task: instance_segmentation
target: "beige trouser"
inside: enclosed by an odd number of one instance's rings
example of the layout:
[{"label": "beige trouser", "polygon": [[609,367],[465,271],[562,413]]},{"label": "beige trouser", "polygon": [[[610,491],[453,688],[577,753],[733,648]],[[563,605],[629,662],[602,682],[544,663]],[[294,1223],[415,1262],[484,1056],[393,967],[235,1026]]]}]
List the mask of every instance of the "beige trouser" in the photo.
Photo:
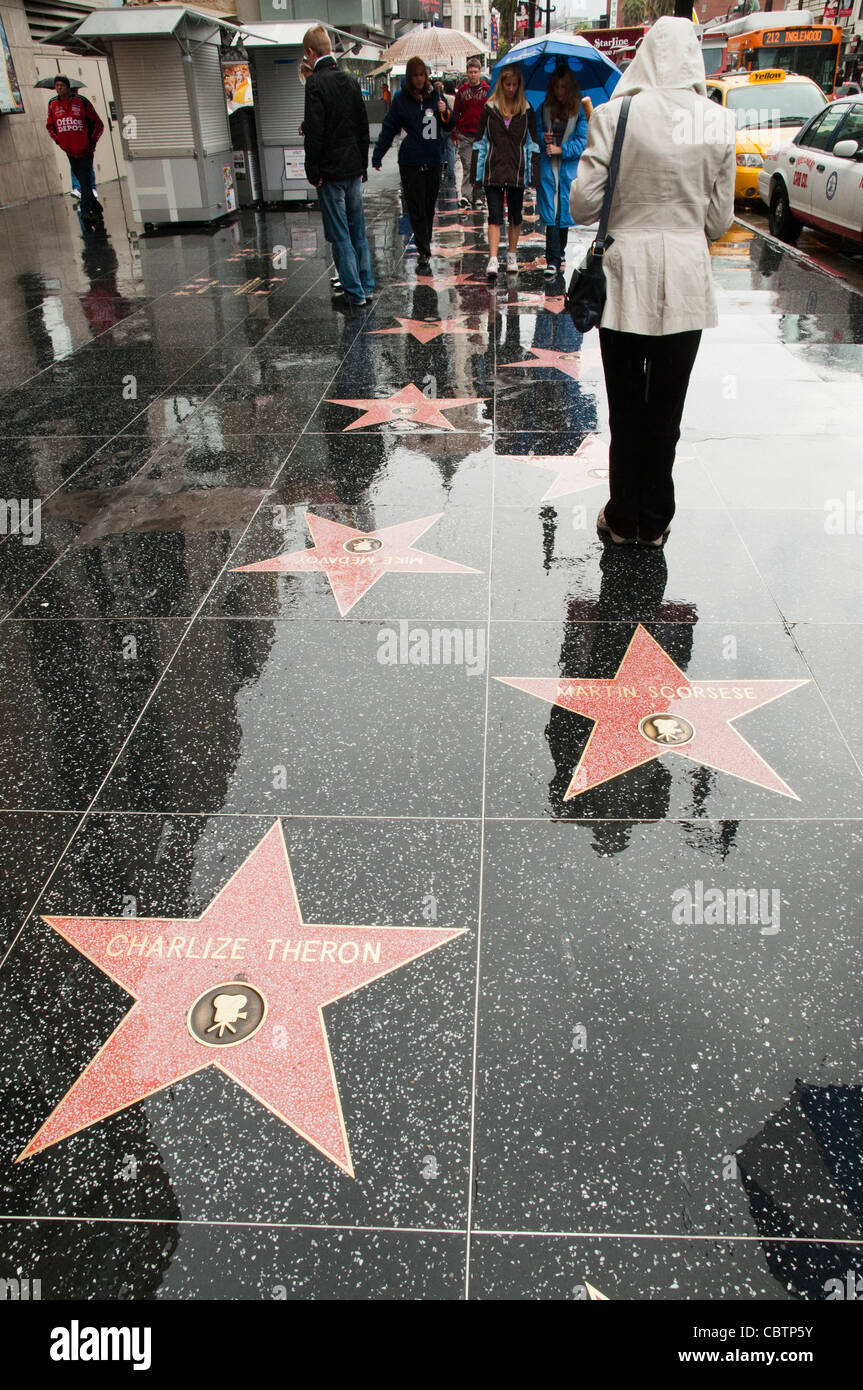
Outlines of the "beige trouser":
[{"label": "beige trouser", "polygon": [[464,196],[472,202],[482,197],[482,189],[480,185],[472,185],[470,178],[470,173],[473,151],[473,139],[459,134],[457,139],[456,160],[456,192],[459,197]]}]

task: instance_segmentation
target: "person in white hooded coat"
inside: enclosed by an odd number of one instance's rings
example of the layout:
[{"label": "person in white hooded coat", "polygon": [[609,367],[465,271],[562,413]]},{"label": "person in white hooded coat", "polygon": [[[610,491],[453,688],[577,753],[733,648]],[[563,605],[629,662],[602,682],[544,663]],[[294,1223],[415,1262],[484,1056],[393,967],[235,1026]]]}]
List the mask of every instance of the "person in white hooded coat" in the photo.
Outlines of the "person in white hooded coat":
[{"label": "person in white hooded coat", "polygon": [[663,544],[674,510],[673,461],[688,384],[703,329],[717,324],[708,242],[722,236],[733,220],[736,139],[733,116],[707,98],[704,65],[693,24],[688,19],[663,17],[649,30],[611,99],[592,113],[587,143],[569,199],[573,218],[582,224],[596,221],[601,210],[621,101],[628,94],[631,99],[609,221],[610,244],[604,257],[607,297],[600,325],[600,341],[610,414],[610,499],[596,522],[617,543]]}]

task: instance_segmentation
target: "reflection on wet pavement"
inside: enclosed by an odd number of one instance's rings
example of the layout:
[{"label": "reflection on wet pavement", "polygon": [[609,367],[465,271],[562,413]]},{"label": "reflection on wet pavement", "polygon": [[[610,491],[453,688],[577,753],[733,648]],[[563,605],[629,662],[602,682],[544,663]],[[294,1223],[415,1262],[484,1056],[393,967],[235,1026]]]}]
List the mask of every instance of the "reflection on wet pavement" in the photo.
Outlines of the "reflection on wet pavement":
[{"label": "reflection on wet pavement", "polygon": [[[863,297],[740,226],[712,250],[721,323],[703,336],[676,466],[678,509],[665,550],[614,549],[594,529],[607,481],[607,407],[596,335],[579,335],[543,274],[542,239],[529,221],[517,279],[485,282],[483,216],[459,211],[445,186],[430,276],[416,277],[391,171],[369,183],[366,202],[378,290],[372,307],[348,316],[330,308],[328,252],[315,211],[244,211],[228,225],[130,240],[110,191],[107,236],[85,241],[63,200],[3,213],[0,587],[2,1018],[14,1021],[1,1065],[6,1103],[0,1202],[8,1266],[26,1268],[49,1298],[265,1298],[277,1284],[298,1298],[569,1299],[591,1286],[608,1299],[828,1299],[863,1259],[863,1083],[860,1070],[860,625]],[[572,265],[590,235],[572,235]]]}]

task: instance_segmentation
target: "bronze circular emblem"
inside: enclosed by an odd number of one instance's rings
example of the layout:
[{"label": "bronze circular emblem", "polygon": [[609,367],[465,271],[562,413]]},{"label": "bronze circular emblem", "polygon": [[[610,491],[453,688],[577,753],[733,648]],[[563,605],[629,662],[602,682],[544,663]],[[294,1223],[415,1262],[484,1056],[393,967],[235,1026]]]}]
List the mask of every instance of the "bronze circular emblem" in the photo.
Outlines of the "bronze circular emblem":
[{"label": "bronze circular emblem", "polygon": [[687,720],[679,716],[665,712],[648,715],[639,722],[638,729],[642,736],[651,742],[669,748],[680,746],[690,742],[695,734],[694,726]]},{"label": "bronze circular emblem", "polygon": [[355,554],[367,554],[378,550],[382,547],[383,543],[380,539],[372,536],[360,536],[352,538],[344,543],[343,547],[348,553]]},{"label": "bronze circular emblem", "polygon": [[244,981],[230,981],[213,986],[200,995],[187,1012],[187,1025],[193,1038],[200,1043],[217,1048],[238,1045],[247,1041],[259,1030],[268,1012],[267,1000],[258,989]]}]

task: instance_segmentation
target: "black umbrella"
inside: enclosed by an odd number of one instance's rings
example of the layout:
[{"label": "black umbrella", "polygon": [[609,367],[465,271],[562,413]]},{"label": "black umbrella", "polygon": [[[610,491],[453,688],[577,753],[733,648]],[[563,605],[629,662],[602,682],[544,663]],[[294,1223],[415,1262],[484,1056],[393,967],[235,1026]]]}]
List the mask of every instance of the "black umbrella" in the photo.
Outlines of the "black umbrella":
[{"label": "black umbrella", "polygon": [[[44,77],[34,84],[34,88],[42,88],[53,89],[57,78],[57,77]],[[73,91],[76,91],[87,85],[77,79],[69,79],[69,84]]]}]

